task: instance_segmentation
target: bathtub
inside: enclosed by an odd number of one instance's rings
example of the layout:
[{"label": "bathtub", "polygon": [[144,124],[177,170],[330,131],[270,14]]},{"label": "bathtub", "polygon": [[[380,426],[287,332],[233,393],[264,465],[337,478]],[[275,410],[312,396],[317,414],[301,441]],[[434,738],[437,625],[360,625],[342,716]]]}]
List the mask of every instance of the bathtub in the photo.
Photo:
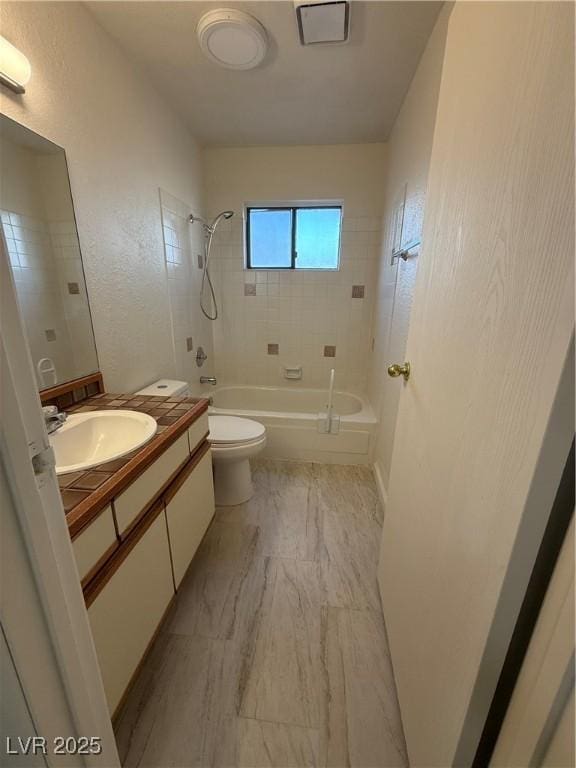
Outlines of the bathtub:
[{"label": "bathtub", "polygon": [[326,412],[328,391],[317,389],[249,386],[223,386],[212,390],[210,414],[223,414],[251,418],[264,424],[267,430],[267,445],[261,455],[272,458],[291,459],[346,464],[368,464],[370,460],[376,424],[374,414],[368,402],[362,396],[340,391],[334,392],[334,414],[340,415],[340,427],[338,433],[326,434],[320,431],[322,421],[320,414]]}]

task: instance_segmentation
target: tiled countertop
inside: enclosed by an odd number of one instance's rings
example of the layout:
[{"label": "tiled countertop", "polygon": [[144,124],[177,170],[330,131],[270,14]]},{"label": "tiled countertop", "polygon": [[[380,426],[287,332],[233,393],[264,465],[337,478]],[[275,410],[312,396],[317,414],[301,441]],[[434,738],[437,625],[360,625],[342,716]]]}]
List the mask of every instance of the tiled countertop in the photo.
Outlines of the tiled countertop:
[{"label": "tiled countertop", "polygon": [[66,410],[69,414],[101,410],[115,410],[126,409],[146,413],[156,419],[158,426],[157,432],[151,440],[140,448],[123,457],[86,470],[69,473],[58,477],[61,494],[70,532],[73,537],[100,512],[112,499],[128,485],[203,413],[207,410],[208,400],[204,398],[100,394],[89,398]]}]

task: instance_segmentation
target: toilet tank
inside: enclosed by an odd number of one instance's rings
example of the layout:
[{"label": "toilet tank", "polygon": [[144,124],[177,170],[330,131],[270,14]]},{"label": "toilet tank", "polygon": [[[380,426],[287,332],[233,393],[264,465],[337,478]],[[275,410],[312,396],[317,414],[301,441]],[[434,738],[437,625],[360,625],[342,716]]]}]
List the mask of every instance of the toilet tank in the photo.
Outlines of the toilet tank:
[{"label": "toilet tank", "polygon": [[184,381],[161,379],[136,392],[133,394],[145,396],[155,396],[172,397],[176,396],[183,397],[190,395],[189,385]]}]

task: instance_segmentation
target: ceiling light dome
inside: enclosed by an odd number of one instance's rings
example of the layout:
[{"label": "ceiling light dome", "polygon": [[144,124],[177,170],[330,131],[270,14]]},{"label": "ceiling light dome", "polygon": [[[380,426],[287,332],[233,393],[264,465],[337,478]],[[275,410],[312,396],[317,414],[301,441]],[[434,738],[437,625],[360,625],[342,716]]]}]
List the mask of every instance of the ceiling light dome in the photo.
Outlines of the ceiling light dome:
[{"label": "ceiling light dome", "polygon": [[216,63],[226,68],[242,70],[252,69],[260,64],[264,58],[267,50],[267,42],[266,31],[262,24],[254,17],[242,11],[230,9],[211,10],[200,18],[197,28],[197,33],[201,48],[207,57]]}]

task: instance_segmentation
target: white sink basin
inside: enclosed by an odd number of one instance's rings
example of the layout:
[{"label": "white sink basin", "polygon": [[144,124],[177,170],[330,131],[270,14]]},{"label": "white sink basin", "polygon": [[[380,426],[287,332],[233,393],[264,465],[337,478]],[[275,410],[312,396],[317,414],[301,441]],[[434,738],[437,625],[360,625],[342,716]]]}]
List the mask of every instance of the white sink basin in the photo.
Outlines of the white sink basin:
[{"label": "white sink basin", "polygon": [[57,475],[75,471],[88,469],[114,459],[120,458],[143,445],[153,437],[157,430],[157,422],[147,414],[129,410],[103,410],[69,415],[62,427],[48,437],[55,454]]}]

